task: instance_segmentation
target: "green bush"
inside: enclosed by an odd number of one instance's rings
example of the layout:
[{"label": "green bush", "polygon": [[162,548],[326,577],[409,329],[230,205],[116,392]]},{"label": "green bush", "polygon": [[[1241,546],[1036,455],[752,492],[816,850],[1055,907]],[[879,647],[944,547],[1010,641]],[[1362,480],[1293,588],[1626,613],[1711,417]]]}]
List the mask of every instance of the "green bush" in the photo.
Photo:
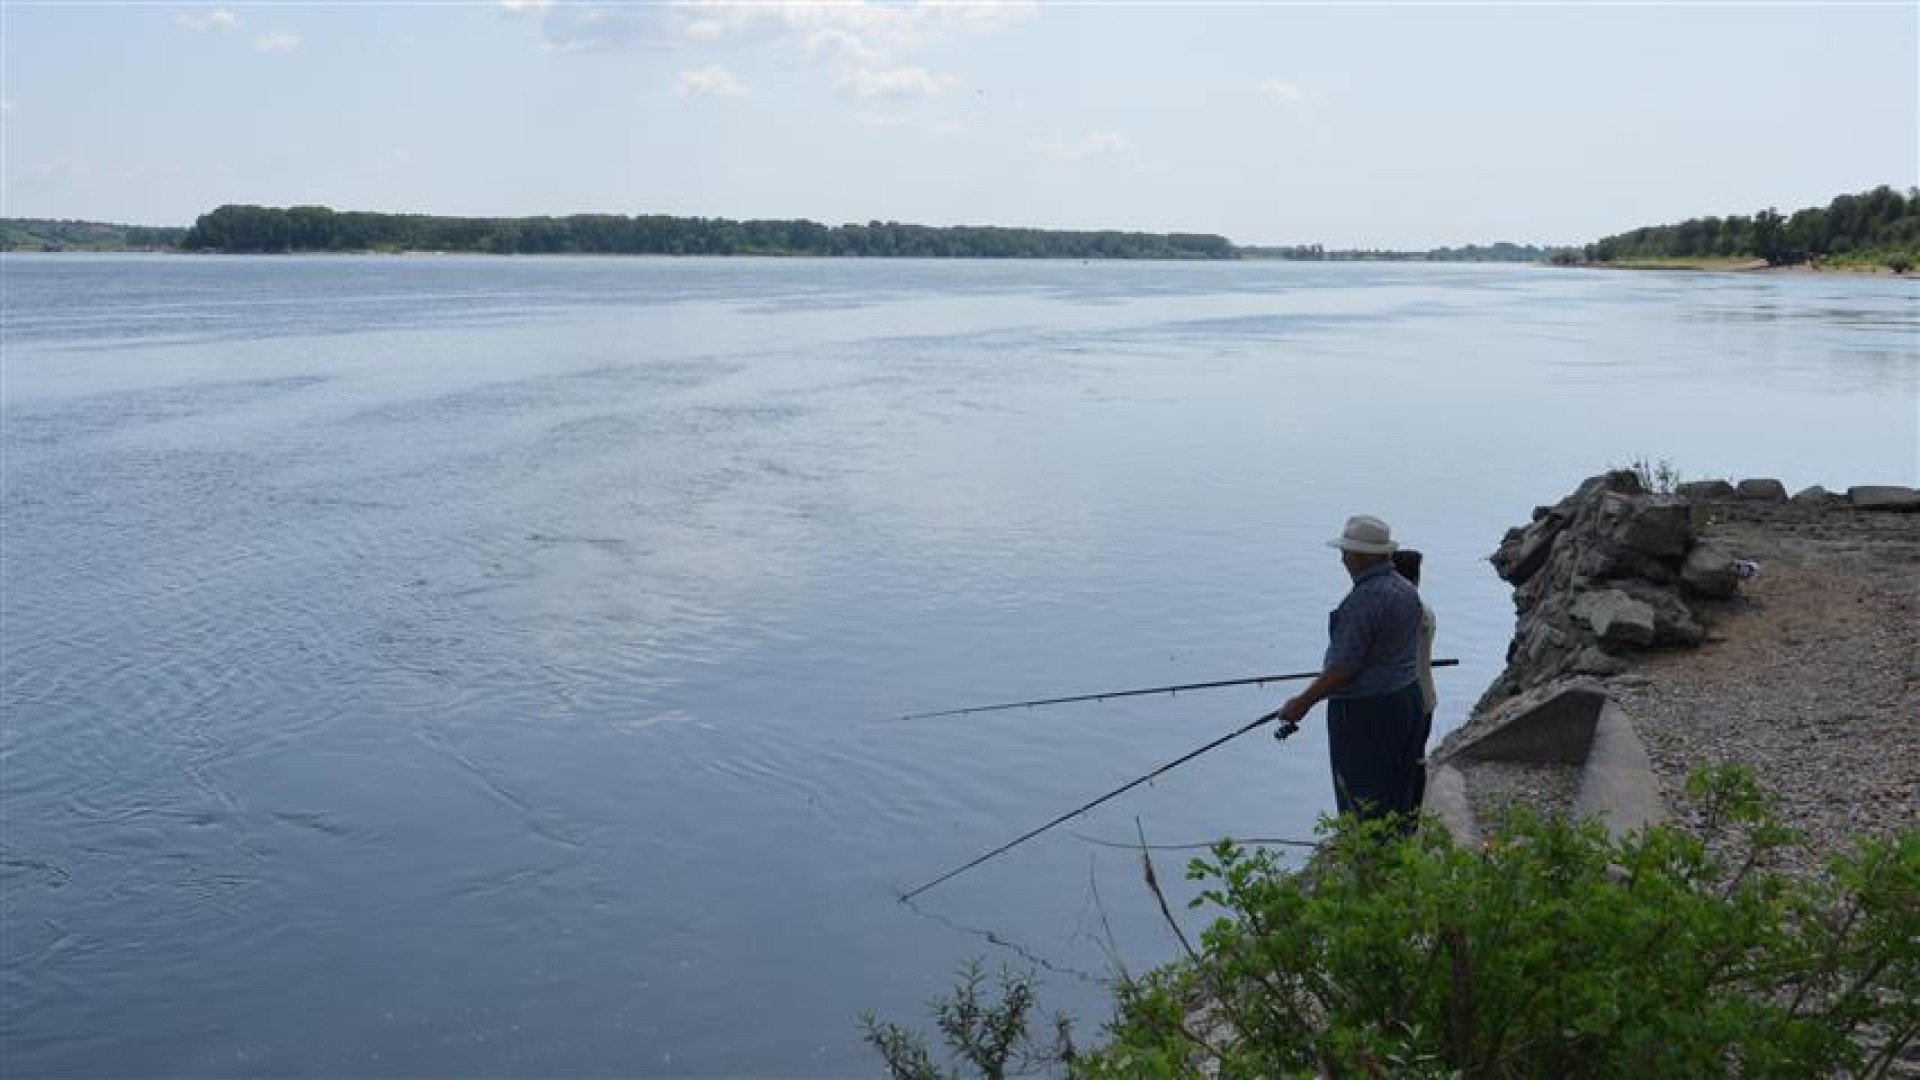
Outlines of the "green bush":
[{"label": "green bush", "polygon": [[896,1024],[881,1021],[870,1012],[861,1016],[864,1037],[883,1056],[893,1080],[942,1080],[963,1076],[961,1065],[984,1080],[1002,1080],[1009,1075],[1027,1075],[1071,1062],[1074,1054],[1069,1021],[1059,1014],[1052,1018],[1053,1040],[1042,1046],[1032,1035],[1030,1019],[1037,1004],[1032,972],[999,971],[996,996],[986,995],[986,978],[977,959],[964,966],[954,993],[929,1004],[953,1065],[941,1070],[922,1037]]},{"label": "green bush", "polygon": [[1284,872],[1269,855],[1223,841],[1188,870],[1216,915],[1188,960],[1120,984],[1105,1046],[1074,1059],[1066,1070],[1081,1077],[1447,1076],[1504,1078],[1882,1075],[1920,1027],[1920,830],[1862,843],[1815,881],[1777,871],[1777,854],[1795,839],[1777,824],[1747,771],[1731,768],[1700,774],[1690,787],[1708,827],[1702,836],[1660,826],[1614,841],[1597,824],[1544,821],[1521,809],[1499,824],[1482,850],[1462,849],[1435,828],[1404,839],[1350,819],[1323,824],[1324,845],[1306,871]]},{"label": "green bush", "polygon": [[[1661,458],[1653,463],[1643,456],[1634,458],[1624,469],[1633,473],[1644,491],[1656,494],[1673,494],[1682,480],[1680,472],[1669,459]],[[1616,470],[1622,467],[1612,466]]]}]

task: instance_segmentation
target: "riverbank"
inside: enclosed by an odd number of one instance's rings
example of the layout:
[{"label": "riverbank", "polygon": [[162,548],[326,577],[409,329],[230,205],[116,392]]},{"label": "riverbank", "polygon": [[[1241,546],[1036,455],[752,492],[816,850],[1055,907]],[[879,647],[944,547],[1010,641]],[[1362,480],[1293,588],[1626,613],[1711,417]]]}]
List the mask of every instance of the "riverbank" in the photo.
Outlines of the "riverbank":
[{"label": "riverbank", "polygon": [[[1834,860],[1867,841],[1898,842],[1920,824],[1920,490],[1889,486],[1857,487],[1838,495],[1813,486],[1790,498],[1779,480],[1695,481],[1670,494],[1648,494],[1631,472],[1596,477],[1507,536],[1491,561],[1513,585],[1519,615],[1507,666],[1465,724],[1436,750],[1430,807],[1460,841],[1477,844],[1485,826],[1516,804],[1548,817],[1594,817],[1618,837],[1651,824],[1672,825],[1717,846],[1717,829],[1687,792],[1690,778],[1728,765],[1745,769],[1792,841],[1768,853],[1766,868],[1820,889]],[[1862,1048],[1887,1055],[1888,1076],[1920,1077],[1920,1046],[1905,1023],[1859,1031]]]},{"label": "riverbank", "polygon": [[[1630,823],[1672,819],[1686,827],[1686,778],[1702,767],[1736,764],[1748,767],[1777,802],[1782,822],[1806,839],[1792,856],[1794,871],[1811,874],[1861,836],[1885,837],[1920,825],[1920,721],[1920,493],[1900,487],[1861,487],[1839,495],[1812,487],[1791,498],[1778,480],[1697,481],[1668,496],[1642,494],[1629,474],[1597,477],[1508,536],[1493,562],[1514,588],[1519,615],[1507,666],[1465,725],[1435,751],[1444,790],[1463,785],[1464,806],[1451,806],[1454,831],[1469,833],[1501,803],[1518,802],[1549,815],[1580,809]],[[1595,761],[1589,755],[1610,720],[1633,751],[1624,760]],[[1600,793],[1634,791],[1639,805],[1610,804]]]},{"label": "riverbank", "polygon": [[1094,1053],[1092,1075],[1131,1075],[1140,1046],[1177,1054],[1200,1074],[1415,1075],[1380,1060],[1469,1075],[1494,1074],[1516,1044],[1530,1048],[1515,1075],[1742,1075],[1769,1061],[1796,1075],[1920,1077],[1920,1014],[1911,1005],[1916,826],[1920,826],[1920,491],[1905,487],[1809,488],[1790,498],[1780,480],[1698,481],[1655,492],[1645,469],[1596,475],[1506,535],[1491,560],[1519,611],[1506,665],[1463,726],[1434,751],[1427,804],[1453,841],[1432,834],[1381,859],[1374,840],[1342,826],[1300,874],[1279,874],[1224,847],[1195,870],[1230,917],[1208,928],[1207,947],[1124,1000],[1113,1045]]},{"label": "riverbank", "polygon": [[1576,264],[1586,268],[1761,274],[1765,275],[1834,274],[1914,278],[1911,273],[1896,270],[1884,264],[1829,263],[1809,265],[1804,263],[1771,266],[1764,259],[1750,258],[1691,257],[1687,258],[1627,259]]},{"label": "riverbank", "polygon": [[1813,873],[1856,839],[1920,827],[1920,513],[1859,509],[1843,497],[1811,495],[1798,501],[1767,502],[1725,497],[1693,501],[1701,538],[1758,567],[1734,598],[1698,604],[1708,635],[1697,649],[1648,652],[1608,683],[1645,745],[1667,805],[1679,807],[1686,776],[1701,766],[1732,762],[1749,766],[1773,797],[1785,824],[1803,834],[1805,845],[1788,853],[1796,872]]}]

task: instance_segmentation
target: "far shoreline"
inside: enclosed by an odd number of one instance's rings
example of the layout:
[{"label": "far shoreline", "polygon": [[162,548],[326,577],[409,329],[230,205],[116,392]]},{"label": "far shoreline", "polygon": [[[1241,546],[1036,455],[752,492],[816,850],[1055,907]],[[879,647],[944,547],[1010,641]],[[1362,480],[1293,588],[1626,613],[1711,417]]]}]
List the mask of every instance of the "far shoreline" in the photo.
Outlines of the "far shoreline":
[{"label": "far shoreline", "polygon": [[1920,280],[1920,276],[1900,272],[1882,264],[1870,265],[1809,265],[1805,263],[1770,265],[1764,259],[1669,259],[1619,260],[1570,264],[1569,268],[1697,273],[1730,273],[1764,275],[1844,275],[1885,277],[1906,280]]}]

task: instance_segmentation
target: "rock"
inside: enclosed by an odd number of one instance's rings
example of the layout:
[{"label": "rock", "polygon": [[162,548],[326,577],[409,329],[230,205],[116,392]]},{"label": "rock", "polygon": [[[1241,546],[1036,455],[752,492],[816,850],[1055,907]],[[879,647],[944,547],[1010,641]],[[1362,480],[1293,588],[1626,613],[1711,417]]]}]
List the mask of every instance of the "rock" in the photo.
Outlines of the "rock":
[{"label": "rock", "polygon": [[1573,605],[1573,614],[1584,620],[1603,646],[1624,647],[1643,647],[1653,644],[1656,638],[1655,611],[1653,607],[1617,589],[1608,589],[1583,595]]},{"label": "rock", "polygon": [[1509,534],[1510,540],[1502,545],[1492,558],[1496,571],[1503,580],[1515,585],[1523,584],[1538,572],[1550,553],[1553,541],[1559,534],[1561,525],[1549,514],[1517,534]]},{"label": "rock", "polygon": [[1704,640],[1705,632],[1687,603],[1671,588],[1642,580],[1624,580],[1616,583],[1616,588],[1631,599],[1646,605],[1653,611],[1654,645],[1661,646],[1674,645],[1691,647]]},{"label": "rock", "polygon": [[1579,674],[1605,677],[1619,674],[1627,670],[1629,665],[1626,660],[1612,655],[1595,645],[1589,645],[1575,655],[1569,665],[1571,671]]},{"label": "rock", "polygon": [[1796,493],[1791,497],[1791,501],[1798,504],[1819,505],[1833,500],[1833,495],[1820,485],[1812,485]]},{"label": "rock", "polygon": [[1671,496],[1648,496],[1633,498],[1609,492],[1601,508],[1602,518],[1618,514],[1611,538],[1622,547],[1653,557],[1678,557],[1684,555],[1690,545],[1693,533],[1690,509],[1685,499]]},{"label": "rock", "polygon": [[1503,672],[1481,700],[1488,705],[1571,673],[1612,674],[1618,670],[1617,655],[1648,647],[1697,644],[1706,634],[1685,598],[1693,594],[1680,575],[1694,542],[1693,506],[1683,497],[1648,493],[1631,471],[1619,471],[1585,479],[1572,494],[1550,507],[1540,508],[1527,526],[1508,530],[1491,561],[1502,578],[1512,583],[1517,620]]},{"label": "rock", "polygon": [[1696,595],[1714,599],[1725,599],[1736,595],[1738,579],[1732,554],[1714,544],[1702,544],[1690,552],[1680,572],[1682,582]]},{"label": "rock", "polygon": [[1850,486],[1846,496],[1855,509],[1902,512],[1920,511],[1920,491],[1907,487],[1883,485]]},{"label": "rock", "polygon": [[1787,493],[1782,482],[1777,479],[1766,478],[1762,479],[1741,479],[1735,489],[1735,498],[1747,501],[1782,502],[1787,501]]},{"label": "rock", "polygon": [[1625,578],[1640,578],[1662,584],[1669,584],[1677,580],[1676,572],[1668,567],[1663,560],[1627,546],[1609,543],[1588,548],[1580,554],[1575,564],[1572,580],[1576,586],[1586,583]]},{"label": "rock", "polygon": [[1677,485],[1675,490],[1677,495],[1691,501],[1710,501],[1732,499],[1735,494],[1735,488],[1725,480],[1702,480],[1684,482]]}]

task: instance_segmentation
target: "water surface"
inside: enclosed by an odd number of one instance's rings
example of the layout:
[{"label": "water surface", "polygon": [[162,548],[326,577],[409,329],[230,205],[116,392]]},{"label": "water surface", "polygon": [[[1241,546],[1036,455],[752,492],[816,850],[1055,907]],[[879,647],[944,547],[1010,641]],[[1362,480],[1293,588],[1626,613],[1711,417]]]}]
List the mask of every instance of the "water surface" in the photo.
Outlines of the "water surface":
[{"label": "water surface", "polygon": [[650,259],[6,257],[0,395],[0,1068],[22,1075],[874,1075],[853,1020],[863,1008],[910,1020],[967,956],[1042,968],[1046,1003],[1098,1024],[1115,958],[1138,970],[1173,954],[1131,855],[1089,840],[1305,837],[1332,801],[1317,724],[1283,747],[1253,735],[902,906],[895,895],[1274,706],[1282,692],[1245,690],[903,724],[901,713],[984,701],[1312,668],[1345,578],[1324,544],[1350,512],[1377,513],[1428,554],[1426,590],[1441,619],[1441,728],[1453,726],[1499,667],[1512,621],[1509,594],[1483,562],[1504,530],[1606,465],[1667,457],[1686,475],[1773,475],[1796,487],[1920,480],[1920,293],[1906,282],[1834,277],[1628,274],[1504,267]]}]

